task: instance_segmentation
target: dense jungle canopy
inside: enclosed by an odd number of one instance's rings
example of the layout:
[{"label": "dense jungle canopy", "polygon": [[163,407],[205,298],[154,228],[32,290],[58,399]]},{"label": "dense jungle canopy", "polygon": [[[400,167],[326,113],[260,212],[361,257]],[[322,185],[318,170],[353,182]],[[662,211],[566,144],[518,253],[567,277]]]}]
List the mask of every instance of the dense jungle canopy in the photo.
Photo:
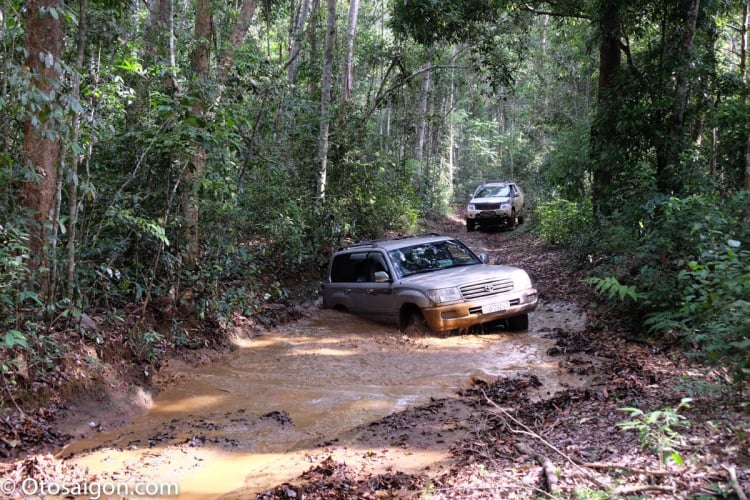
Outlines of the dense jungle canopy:
[{"label": "dense jungle canopy", "polygon": [[[455,0],[262,0],[211,1],[2,0],[0,70],[0,186],[0,352],[6,389],[20,382],[28,387],[60,364],[65,355],[67,332],[79,329],[94,348],[104,341],[84,323],[96,312],[114,320],[153,306],[190,311],[197,318],[225,323],[237,312],[251,316],[263,301],[284,296],[290,282],[316,278],[331,249],[345,241],[414,231],[420,217],[451,211],[484,179],[510,177],[524,187],[532,213],[528,224],[551,244],[570,248],[574,265],[588,266],[592,285],[650,335],[671,336],[706,361],[728,367],[733,381],[750,376],[750,223],[750,119],[747,75],[748,7],[747,0],[565,0],[559,1]],[[169,331],[156,331],[140,321],[128,326],[131,356],[147,360],[159,345],[185,346],[196,341],[175,318]]]}]

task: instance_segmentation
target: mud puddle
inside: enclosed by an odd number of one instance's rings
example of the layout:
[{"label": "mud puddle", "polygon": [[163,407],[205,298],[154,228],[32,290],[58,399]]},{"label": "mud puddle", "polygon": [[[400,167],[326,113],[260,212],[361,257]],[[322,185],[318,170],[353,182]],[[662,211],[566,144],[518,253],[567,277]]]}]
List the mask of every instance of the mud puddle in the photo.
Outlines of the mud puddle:
[{"label": "mud puddle", "polygon": [[530,317],[530,331],[519,333],[500,332],[449,337],[407,337],[395,330],[332,311],[319,311],[315,316],[277,329],[261,337],[247,341],[220,362],[200,367],[167,368],[180,382],[161,392],[148,412],[123,427],[106,430],[89,439],[72,443],[61,453],[70,463],[86,467],[91,475],[113,481],[155,481],[179,484],[180,498],[244,498],[296,477],[322,456],[335,452],[363,462],[365,466],[427,468],[447,458],[450,444],[448,438],[406,451],[394,437],[393,443],[377,442],[378,449],[364,448],[362,442],[353,441],[357,431],[389,415],[451,396],[477,378],[488,380],[518,374],[536,375],[543,385],[538,390],[541,397],[564,388],[588,384],[587,378],[559,372],[558,359],[546,354],[556,341],[548,335],[553,329],[583,330],[586,318],[573,306],[566,303],[542,304]]}]

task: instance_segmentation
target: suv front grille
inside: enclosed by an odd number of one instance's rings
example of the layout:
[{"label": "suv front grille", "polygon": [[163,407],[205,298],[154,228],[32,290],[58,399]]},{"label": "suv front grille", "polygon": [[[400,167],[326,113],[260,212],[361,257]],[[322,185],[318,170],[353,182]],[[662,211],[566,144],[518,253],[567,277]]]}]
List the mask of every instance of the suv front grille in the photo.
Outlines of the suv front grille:
[{"label": "suv front grille", "polygon": [[461,287],[460,290],[465,300],[471,300],[507,292],[513,290],[513,279],[499,279],[496,280],[468,285]]},{"label": "suv front grille", "polygon": [[476,203],[475,205],[475,209],[480,211],[487,210],[493,210],[500,209],[500,203]]}]

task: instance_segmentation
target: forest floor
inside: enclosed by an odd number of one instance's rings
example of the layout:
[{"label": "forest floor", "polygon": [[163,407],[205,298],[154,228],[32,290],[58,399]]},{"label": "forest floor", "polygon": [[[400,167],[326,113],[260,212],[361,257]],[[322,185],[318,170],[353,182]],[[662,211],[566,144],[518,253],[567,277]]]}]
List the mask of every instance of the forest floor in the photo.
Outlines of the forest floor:
[{"label": "forest floor", "polygon": [[[359,430],[357,439],[372,452],[361,456],[322,451],[309,468],[293,480],[245,498],[279,499],[296,498],[745,498],[750,489],[750,416],[747,394],[730,391],[724,372],[694,365],[677,346],[652,342],[641,332],[628,330],[612,311],[596,305],[596,299],[563,253],[546,248],[524,225],[513,231],[479,231],[468,233],[459,219],[451,219],[432,225],[428,230],[457,236],[474,248],[487,252],[492,263],[513,264],[529,271],[544,302],[564,301],[576,303],[589,319],[583,331],[569,331],[562,327],[547,332],[557,343],[547,354],[559,360],[560,367],[573,373],[586,374],[593,382],[582,388],[565,390],[540,399],[534,390],[540,383],[532,376],[518,376],[488,381],[478,380],[452,398],[440,399],[387,416]],[[21,419],[5,416],[0,423],[0,444],[15,451],[0,461],[0,476],[18,482],[30,477],[52,481],[90,481],[85,471],[75,470],[54,453],[75,435],[79,437],[101,425],[111,428],[127,421],[138,413],[131,384],[110,383],[106,413],[100,405],[67,403],[67,412],[43,407]],[[409,467],[391,463],[386,467],[373,467],[386,448],[397,447],[408,460],[410,448],[426,442],[444,443],[447,458],[439,466]],[[190,363],[219,361],[226,351],[205,349],[190,354]],[[301,308],[314,306],[310,301],[285,306],[290,320],[299,316]],[[644,418],[634,419],[622,407],[634,407],[645,413]],[[170,383],[167,377],[155,377],[156,385]],[[623,422],[632,422],[634,430],[622,429]],[[679,407],[683,398],[691,398],[687,406]],[[284,310],[273,309],[280,319]],[[74,432],[70,422],[79,422]]]}]

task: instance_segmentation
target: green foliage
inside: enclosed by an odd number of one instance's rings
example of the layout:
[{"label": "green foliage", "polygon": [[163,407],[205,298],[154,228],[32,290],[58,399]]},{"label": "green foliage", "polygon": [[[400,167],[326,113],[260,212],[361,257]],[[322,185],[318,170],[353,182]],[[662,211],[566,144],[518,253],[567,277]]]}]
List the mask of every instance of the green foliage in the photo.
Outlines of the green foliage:
[{"label": "green foliage", "polygon": [[591,208],[590,203],[583,202],[579,203],[563,200],[557,200],[538,204],[535,210],[535,229],[547,244],[558,246],[573,246],[588,234],[591,221]]},{"label": "green foliage", "polygon": [[637,431],[643,450],[649,450],[657,454],[660,464],[665,464],[670,460],[679,465],[683,465],[684,461],[679,452],[679,447],[685,444],[685,438],[678,432],[677,428],[690,426],[690,420],[677,412],[683,408],[687,408],[692,399],[684,397],[676,407],[645,413],[638,408],[628,407],[618,409],[630,413],[630,420],[616,424],[623,430],[632,430]]},{"label": "green foliage", "polygon": [[415,228],[418,212],[419,200],[411,186],[411,179],[414,174],[414,164],[409,162],[399,165],[380,160],[376,160],[371,163],[360,161],[349,162],[337,169],[332,175],[332,184],[327,219],[334,224],[327,240],[337,244],[345,238],[364,239],[383,236],[387,232],[410,232]]},{"label": "green foliage", "polygon": [[585,283],[594,286],[597,292],[605,295],[610,299],[617,298],[621,301],[629,299],[636,303],[639,299],[639,294],[636,288],[632,286],[621,284],[615,277],[609,276],[605,278],[590,277],[584,280]]},{"label": "green foliage", "polygon": [[646,232],[641,243],[639,260],[642,264],[637,279],[639,289],[643,291],[643,310],[647,315],[646,323],[653,333],[681,335],[688,344],[697,348],[693,354],[703,361],[728,367],[738,382],[750,377],[750,272],[750,250],[744,248],[750,240],[750,229],[744,221],[744,210],[750,200],[750,193],[742,193],[724,200],[714,196],[693,196],[682,199],[672,198],[655,205],[645,227]]},{"label": "green foliage", "polygon": [[740,241],[728,240],[724,248],[704,252],[700,261],[688,261],[685,268],[678,273],[677,282],[681,296],[675,307],[650,314],[645,323],[654,331],[675,331],[683,336],[689,344],[699,348],[692,355],[709,363],[729,367],[737,382],[750,379],[750,251],[740,249]]},{"label": "green foliage", "polygon": [[22,331],[24,322],[24,311],[31,306],[37,306],[41,304],[36,293],[27,288],[30,276],[26,263],[29,257],[29,253],[26,243],[28,239],[27,234],[17,228],[0,226],[0,361],[3,374],[8,373],[13,365],[13,354],[17,349],[28,350],[30,346],[27,334]]},{"label": "green foliage", "polygon": [[135,359],[148,363],[155,361],[159,356],[159,350],[163,345],[164,336],[153,330],[142,330],[139,328],[133,328],[127,333],[126,342]]}]

